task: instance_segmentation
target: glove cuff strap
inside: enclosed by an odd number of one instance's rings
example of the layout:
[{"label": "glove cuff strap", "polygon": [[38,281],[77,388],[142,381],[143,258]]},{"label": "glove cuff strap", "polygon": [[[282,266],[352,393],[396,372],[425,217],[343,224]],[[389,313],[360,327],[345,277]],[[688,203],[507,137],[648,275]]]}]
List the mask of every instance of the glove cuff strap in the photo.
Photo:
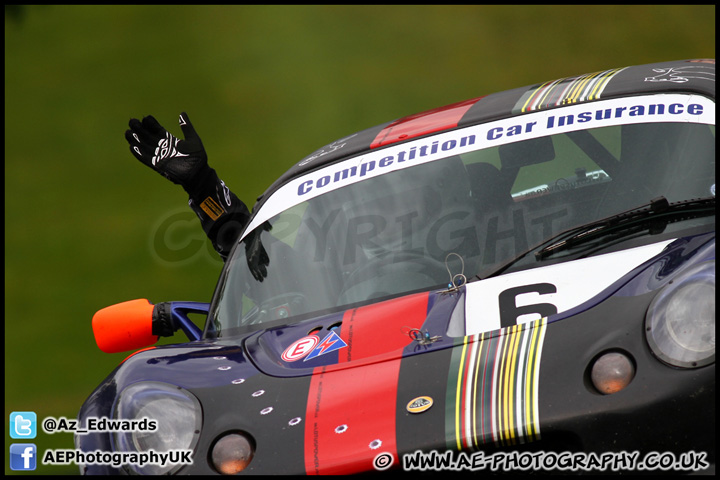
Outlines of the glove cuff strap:
[{"label": "glove cuff strap", "polygon": [[216,186],[219,182],[219,178],[214,169],[206,165],[193,176],[192,181],[182,185],[185,190],[193,201],[197,203],[201,202],[206,197],[213,194]]}]

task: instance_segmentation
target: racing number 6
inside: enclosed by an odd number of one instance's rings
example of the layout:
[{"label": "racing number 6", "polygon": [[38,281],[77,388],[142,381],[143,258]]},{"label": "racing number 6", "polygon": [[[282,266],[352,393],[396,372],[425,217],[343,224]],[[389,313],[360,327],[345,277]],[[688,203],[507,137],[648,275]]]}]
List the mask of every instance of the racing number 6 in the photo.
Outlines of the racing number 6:
[{"label": "racing number 6", "polygon": [[557,289],[555,285],[548,283],[538,283],[510,288],[500,293],[498,298],[500,314],[500,323],[502,328],[504,328],[516,325],[519,316],[535,313],[539,314],[541,318],[557,313],[557,307],[550,303],[544,303],[534,304],[518,307],[516,303],[516,297],[522,294],[535,292],[541,295],[557,293]]}]

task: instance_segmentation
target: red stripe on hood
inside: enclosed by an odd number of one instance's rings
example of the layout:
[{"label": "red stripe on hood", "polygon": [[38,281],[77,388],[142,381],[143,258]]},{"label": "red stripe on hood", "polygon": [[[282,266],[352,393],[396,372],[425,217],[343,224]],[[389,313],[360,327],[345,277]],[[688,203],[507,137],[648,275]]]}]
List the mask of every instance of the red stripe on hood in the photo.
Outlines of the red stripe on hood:
[{"label": "red stripe on hood", "polygon": [[349,346],[339,351],[339,364],[315,369],[310,386],[306,410],[305,437],[305,465],[307,474],[346,474],[373,469],[373,460],[380,452],[393,454],[395,465],[398,461],[396,435],[397,387],[403,348],[411,342],[407,329],[421,327],[427,316],[429,293],[423,293],[351,310],[346,313],[341,330],[341,337]]}]

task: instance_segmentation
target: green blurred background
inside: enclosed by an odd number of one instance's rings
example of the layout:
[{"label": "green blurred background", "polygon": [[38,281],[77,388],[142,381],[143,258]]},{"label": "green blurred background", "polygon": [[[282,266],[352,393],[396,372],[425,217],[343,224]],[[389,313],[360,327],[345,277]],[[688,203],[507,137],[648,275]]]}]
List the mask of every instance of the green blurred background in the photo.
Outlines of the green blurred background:
[{"label": "green blurred background", "polygon": [[[96,346],[89,323],[95,310],[129,299],[210,301],[222,264],[207,242],[181,188],[166,181],[132,157],[123,136],[129,118],[151,114],[178,136],[177,115],[186,110],[204,143],[212,165],[231,188],[248,206],[284,171],[309,153],[347,134],[414,113],[493,92],[615,67],[678,59],[715,57],[715,6],[629,6],[48,6],[5,7],[5,453],[9,452],[9,414],[13,411],[36,411],[39,421],[47,416],[74,418],[83,401],[127,354],[104,355]],[[73,448],[72,435],[39,433],[35,440],[40,455],[48,448]],[[36,473],[77,473],[77,467],[39,466]]]}]

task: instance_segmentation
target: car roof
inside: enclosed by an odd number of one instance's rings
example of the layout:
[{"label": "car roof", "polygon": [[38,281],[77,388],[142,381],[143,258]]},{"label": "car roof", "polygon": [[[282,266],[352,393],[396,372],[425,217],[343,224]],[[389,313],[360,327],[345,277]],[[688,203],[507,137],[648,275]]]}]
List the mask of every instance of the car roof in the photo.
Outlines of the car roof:
[{"label": "car roof", "polygon": [[529,112],[616,97],[657,93],[689,92],[715,98],[715,59],[688,59],[619,68],[559,79],[482,96],[401,118],[366,129],[335,141],[317,150],[304,158],[281,176],[260,196],[254,210],[274,191],[289,180],[316,169],[360,153],[443,131],[450,130],[524,114]]}]

